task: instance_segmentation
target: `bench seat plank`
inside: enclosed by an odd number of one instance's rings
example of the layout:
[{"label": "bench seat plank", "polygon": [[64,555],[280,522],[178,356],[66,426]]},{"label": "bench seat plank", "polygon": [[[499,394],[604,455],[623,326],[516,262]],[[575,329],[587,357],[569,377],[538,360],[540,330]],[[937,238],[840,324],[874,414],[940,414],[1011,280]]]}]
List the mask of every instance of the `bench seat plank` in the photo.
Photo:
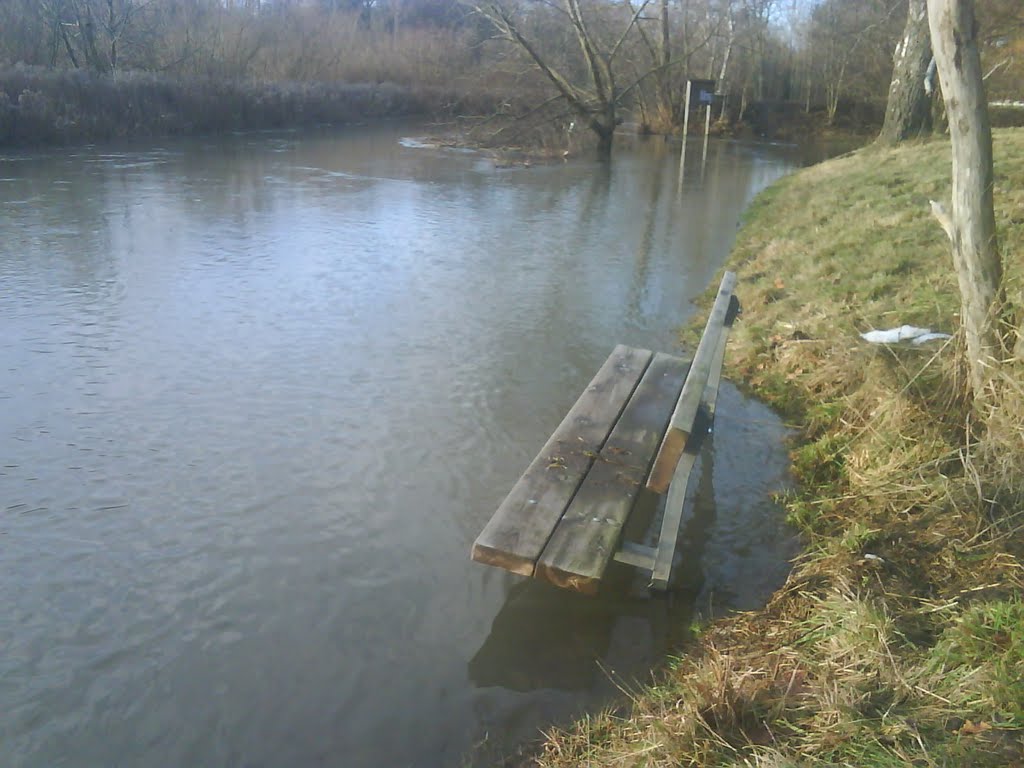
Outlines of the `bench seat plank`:
[{"label": "bench seat plank", "polygon": [[536,562],[561,518],[638,384],[652,357],[652,352],[619,344],[497,510],[472,547],[472,560],[500,567],[527,576],[533,575]]},{"label": "bench seat plank", "polygon": [[536,577],[560,586],[587,593],[595,592],[606,569],[617,551],[622,529],[637,497],[643,488],[645,479],[682,387],[688,367],[685,360],[659,352],[654,358],[591,469],[556,527],[536,566]]}]

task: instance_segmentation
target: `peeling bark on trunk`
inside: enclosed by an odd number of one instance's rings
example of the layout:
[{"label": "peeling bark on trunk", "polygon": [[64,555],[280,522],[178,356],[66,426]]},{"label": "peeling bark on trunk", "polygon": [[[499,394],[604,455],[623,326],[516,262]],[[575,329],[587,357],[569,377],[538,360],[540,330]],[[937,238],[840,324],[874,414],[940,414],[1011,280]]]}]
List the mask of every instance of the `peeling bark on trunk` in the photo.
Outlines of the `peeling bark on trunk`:
[{"label": "peeling bark on trunk", "polygon": [[931,129],[931,100],[926,90],[925,83],[932,52],[929,34],[927,0],[910,0],[904,33],[896,50],[884,124],[879,139],[879,143],[891,145],[929,133]]},{"label": "peeling bark on trunk", "polygon": [[936,203],[937,215],[951,241],[953,259],[960,288],[962,321],[966,337],[971,386],[976,402],[986,400],[995,365],[1001,356],[1002,348],[998,319],[1001,308],[1000,289],[1002,269],[996,237],[993,201],[992,140],[980,60],[973,0],[927,0],[932,43],[947,113],[952,144],[952,207],[948,217]]}]

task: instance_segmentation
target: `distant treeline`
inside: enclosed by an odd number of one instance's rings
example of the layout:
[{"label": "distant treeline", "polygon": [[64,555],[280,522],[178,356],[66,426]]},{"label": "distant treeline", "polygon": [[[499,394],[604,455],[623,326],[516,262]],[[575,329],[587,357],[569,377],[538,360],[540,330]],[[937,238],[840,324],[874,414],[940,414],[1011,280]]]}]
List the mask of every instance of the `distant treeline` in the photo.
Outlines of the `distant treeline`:
[{"label": "distant treeline", "polygon": [[464,110],[487,109],[486,103],[471,105],[451,91],[435,87],[415,88],[387,83],[372,84],[269,82],[160,74],[134,71],[113,76],[82,70],[55,70],[22,66],[0,70],[0,146],[79,143],[133,136],[183,135],[238,130],[353,123],[366,120],[415,116],[438,116]]},{"label": "distant treeline", "polygon": [[[480,7],[492,9],[491,20],[461,0],[0,0],[0,142],[46,142],[328,122],[425,113],[510,116],[533,112],[534,122],[556,127],[575,119],[558,103],[555,79],[540,72],[525,48],[505,41],[492,20],[508,13],[551,69],[584,86],[587,70],[562,0],[481,0]],[[589,0],[579,5],[592,39],[615,53],[618,87],[629,91],[621,106],[638,122],[654,130],[679,130],[687,77],[712,79],[725,97],[716,108],[717,119],[745,122],[765,113],[751,106],[784,103],[830,124],[873,120],[884,111],[894,52],[906,15],[906,0],[647,0]],[[1024,68],[1024,4],[1018,0],[977,0],[992,98],[1019,98]]]},{"label": "distant treeline", "polygon": [[132,135],[164,135],[338,123],[416,115],[429,116],[493,111],[497,102],[464,76],[477,54],[465,39],[465,11],[455,3],[425,1],[408,4],[405,14],[385,13],[376,2],[226,2],[207,0],[4,0],[0,1],[0,144],[45,144],[100,140]]},{"label": "distant treeline", "polygon": [[448,85],[451,78],[466,73],[478,55],[468,12],[457,0],[397,0],[388,3],[375,0],[128,0],[3,0],[0,4],[0,64],[23,64],[58,69],[83,69],[102,74],[139,70],[174,75],[233,80],[390,82],[402,85]]}]

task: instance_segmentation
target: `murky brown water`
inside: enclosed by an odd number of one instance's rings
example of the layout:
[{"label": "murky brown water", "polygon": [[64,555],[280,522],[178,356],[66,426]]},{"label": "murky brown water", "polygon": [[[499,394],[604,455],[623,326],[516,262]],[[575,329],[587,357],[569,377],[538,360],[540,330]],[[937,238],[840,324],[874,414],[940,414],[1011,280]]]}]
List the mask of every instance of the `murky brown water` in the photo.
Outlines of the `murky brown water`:
[{"label": "murky brown water", "polygon": [[456,764],[474,744],[485,757],[616,694],[614,680],[641,676],[683,638],[694,609],[752,608],[783,580],[791,543],[767,494],[785,483],[784,429],[770,412],[725,385],[713,452],[698,470],[695,504],[684,525],[684,588],[670,599],[649,599],[619,565],[604,596],[589,600],[469,562],[468,547],[503,496],[616,342],[674,350],[674,333],[727,255],[741,211],[753,194],[798,162],[783,148],[713,143],[703,177],[691,148],[686,185],[677,189],[678,147],[656,140],[624,144],[610,169],[586,162],[498,172],[478,156],[407,147],[396,129],[376,128],[331,135],[272,135],[4,156],[0,163],[0,764],[7,766],[432,766]]}]

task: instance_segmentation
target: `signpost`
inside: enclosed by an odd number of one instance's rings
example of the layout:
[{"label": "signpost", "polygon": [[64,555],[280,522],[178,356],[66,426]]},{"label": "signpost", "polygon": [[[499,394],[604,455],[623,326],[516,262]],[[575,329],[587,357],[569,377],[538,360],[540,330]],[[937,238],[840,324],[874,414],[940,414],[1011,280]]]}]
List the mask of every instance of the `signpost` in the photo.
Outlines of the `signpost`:
[{"label": "signpost", "polygon": [[709,107],[713,104],[716,84],[714,80],[688,80],[688,106],[694,108],[698,108],[702,106]]},{"label": "signpost", "polygon": [[686,146],[689,128],[690,110],[705,107],[705,126],[702,159],[702,167],[706,161],[710,126],[711,110],[715,95],[715,80],[688,79],[686,87],[682,149],[680,159],[679,186],[682,187],[685,166]]}]

